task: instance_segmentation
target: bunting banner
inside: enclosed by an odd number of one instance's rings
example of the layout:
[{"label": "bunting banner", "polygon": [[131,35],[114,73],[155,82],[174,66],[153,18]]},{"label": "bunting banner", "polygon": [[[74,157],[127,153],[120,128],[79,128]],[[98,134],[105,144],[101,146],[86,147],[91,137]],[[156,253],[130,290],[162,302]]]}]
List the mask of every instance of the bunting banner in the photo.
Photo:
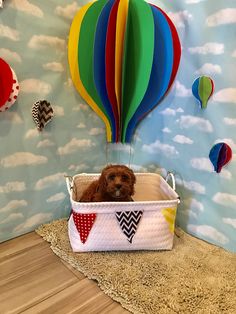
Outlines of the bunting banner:
[{"label": "bunting banner", "polygon": [[123,232],[126,236],[129,242],[132,243],[133,238],[137,230],[139,224],[142,217],[143,211],[124,211],[120,212],[116,212],[116,217]]},{"label": "bunting banner", "polygon": [[80,236],[81,242],[84,244],[86,242],[90,232],[92,228],[96,218],[96,214],[92,213],[93,214],[79,214],[72,210],[73,220],[77,230]]},{"label": "bunting banner", "polygon": [[174,233],[175,226],[176,210],[178,209],[174,208],[164,208],[163,210],[162,208],[162,213],[169,227],[170,232],[173,233]]}]

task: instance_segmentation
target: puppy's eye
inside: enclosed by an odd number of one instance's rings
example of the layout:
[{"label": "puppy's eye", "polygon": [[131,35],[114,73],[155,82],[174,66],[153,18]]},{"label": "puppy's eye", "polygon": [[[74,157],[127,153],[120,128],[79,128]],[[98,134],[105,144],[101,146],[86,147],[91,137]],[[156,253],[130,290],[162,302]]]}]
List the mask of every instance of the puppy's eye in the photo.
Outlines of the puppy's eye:
[{"label": "puppy's eye", "polygon": [[113,174],[112,174],[108,176],[108,178],[111,182],[112,181],[115,179],[115,175]]},{"label": "puppy's eye", "polygon": [[122,180],[124,181],[128,181],[129,180],[129,176],[127,175],[122,175]]}]

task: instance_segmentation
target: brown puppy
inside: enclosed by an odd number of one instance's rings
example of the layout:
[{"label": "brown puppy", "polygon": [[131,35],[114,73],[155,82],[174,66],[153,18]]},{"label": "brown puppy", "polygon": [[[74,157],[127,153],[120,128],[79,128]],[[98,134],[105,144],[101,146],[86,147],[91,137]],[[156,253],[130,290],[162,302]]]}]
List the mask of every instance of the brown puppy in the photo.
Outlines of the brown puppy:
[{"label": "brown puppy", "polygon": [[94,202],[123,201],[132,201],[132,197],[131,197],[134,193],[134,185],[136,181],[135,175],[131,169],[123,165],[109,165],[104,168],[98,180],[92,182],[88,187],[83,193],[79,201],[82,202]]}]

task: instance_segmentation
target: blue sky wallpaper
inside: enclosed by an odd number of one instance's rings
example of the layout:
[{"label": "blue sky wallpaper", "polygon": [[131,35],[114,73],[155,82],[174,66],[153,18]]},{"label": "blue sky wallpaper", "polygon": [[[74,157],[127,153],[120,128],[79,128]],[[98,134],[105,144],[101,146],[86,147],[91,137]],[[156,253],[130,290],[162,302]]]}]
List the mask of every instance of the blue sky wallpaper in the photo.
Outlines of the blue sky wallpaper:
[{"label": "blue sky wallpaper", "polygon": [[[39,225],[69,215],[70,205],[64,175],[73,175],[83,172],[99,172],[108,163],[125,163],[137,172],[157,172],[165,177],[168,170],[174,172],[177,184],[177,191],[181,198],[181,203],[178,209],[177,224],[189,233],[228,250],[236,252],[236,81],[235,77],[236,65],[236,0],[196,0],[150,1],[164,10],[175,24],[181,41],[182,55],[178,73],[170,91],[160,104],[140,123],[136,131],[131,145],[107,144],[106,139],[105,127],[102,121],[80,96],[73,85],[70,75],[67,54],[67,43],[71,23],[76,13],[87,1],[76,1],[50,0],[46,1],[26,0],[5,0],[0,11],[0,57],[4,59],[16,73],[20,87],[19,95],[15,104],[8,110],[0,113],[0,240],[4,241],[33,230]],[[214,82],[215,89],[206,109],[201,109],[191,90],[194,80],[202,75],[210,76]],[[54,117],[42,132],[38,132],[31,113],[32,106],[36,101],[45,99],[50,102],[54,110]],[[208,157],[211,149],[217,142],[225,142],[231,147],[233,154],[231,161],[224,167],[220,173],[216,173]]]}]

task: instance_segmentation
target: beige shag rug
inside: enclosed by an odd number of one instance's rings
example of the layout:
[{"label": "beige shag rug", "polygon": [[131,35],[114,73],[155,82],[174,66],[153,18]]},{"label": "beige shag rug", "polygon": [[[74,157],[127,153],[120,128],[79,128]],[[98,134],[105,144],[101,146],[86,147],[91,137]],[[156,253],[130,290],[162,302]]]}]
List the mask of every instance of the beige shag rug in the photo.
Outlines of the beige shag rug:
[{"label": "beige shag rug", "polygon": [[212,314],[225,313],[236,313],[236,255],[197,239],[177,228],[173,251],[152,252],[154,251],[75,253],[71,250],[67,233],[67,221],[63,219],[39,227],[36,232],[46,240],[51,243],[51,247],[54,253],[90,278],[96,280],[99,286],[105,293],[118,302],[132,313],[159,314],[186,313]]}]

